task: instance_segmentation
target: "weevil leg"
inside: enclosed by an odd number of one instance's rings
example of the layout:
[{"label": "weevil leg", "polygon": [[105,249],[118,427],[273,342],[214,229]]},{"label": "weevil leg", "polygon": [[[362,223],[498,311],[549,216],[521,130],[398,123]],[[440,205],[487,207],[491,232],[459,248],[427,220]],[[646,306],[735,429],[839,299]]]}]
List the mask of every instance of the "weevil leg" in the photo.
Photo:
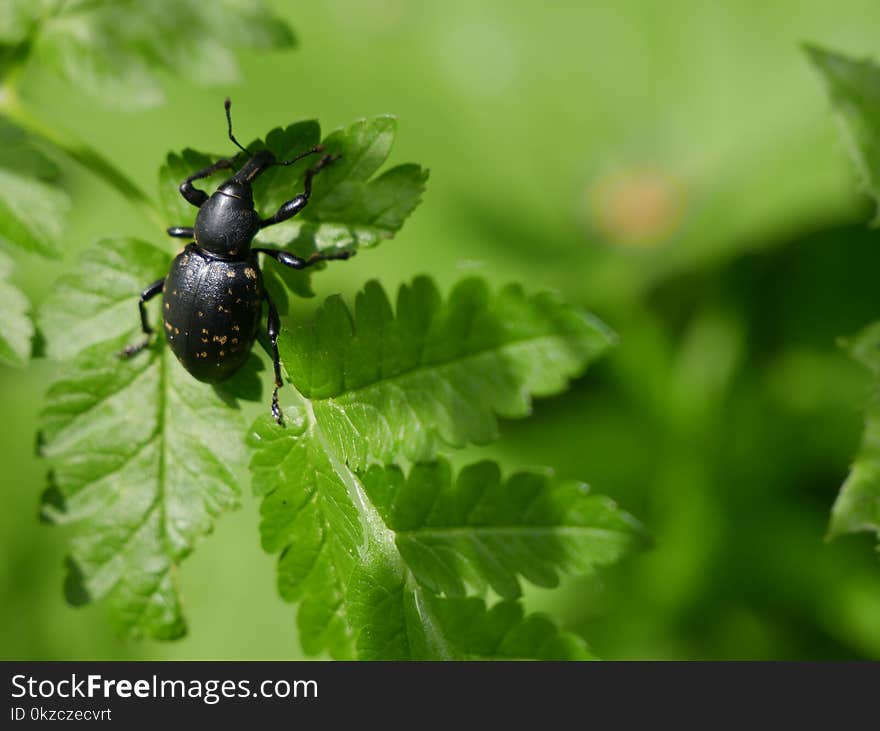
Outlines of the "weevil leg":
[{"label": "weevil leg", "polygon": [[145,348],[150,343],[150,338],[154,331],[150,325],[148,319],[145,304],[162,291],[165,279],[163,278],[154,282],[142,291],[138,304],[141,323],[142,331],[146,336],[141,342],[127,346],[117,354],[121,358],[128,358],[138,353]]},{"label": "weevil leg", "polygon": [[280,426],[284,426],[283,418],[278,399],[278,391],[283,386],[283,382],[281,374],[280,357],[277,345],[277,341],[280,331],[280,319],[276,308],[267,292],[263,293],[268,305],[267,334],[271,345],[274,373],[274,386],[271,404],[271,412],[275,420]]},{"label": "weevil leg", "polygon": [[317,173],[340,158],[338,156],[324,155],[317,163],[306,171],[304,179],[304,191],[282,205],[274,215],[260,221],[260,228],[264,228],[287,220],[299,213],[307,204],[311,194],[312,180]]},{"label": "weevil leg", "polygon": [[220,169],[234,169],[234,158],[223,158],[209,166],[192,174],[179,186],[179,190],[184,199],[194,206],[199,208],[209,198],[208,194],[194,186],[193,182],[197,180],[209,177]]},{"label": "weevil leg", "polygon": [[167,229],[167,234],[172,237],[192,239],[194,238],[194,231],[193,227],[174,226]]},{"label": "weevil leg", "polygon": [[316,252],[304,259],[297,256],[289,252],[279,250],[262,248],[252,248],[252,252],[265,254],[281,264],[295,269],[300,270],[322,261],[339,260],[345,260],[351,258],[357,252],[351,251],[344,251],[329,253],[324,253]]}]

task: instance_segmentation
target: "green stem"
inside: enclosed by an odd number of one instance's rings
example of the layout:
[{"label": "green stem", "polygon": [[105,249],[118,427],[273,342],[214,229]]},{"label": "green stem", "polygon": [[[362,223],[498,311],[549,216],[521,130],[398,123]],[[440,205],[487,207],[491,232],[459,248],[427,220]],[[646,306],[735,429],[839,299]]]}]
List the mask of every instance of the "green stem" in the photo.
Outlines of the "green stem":
[{"label": "green stem", "polygon": [[0,89],[0,113],[6,116],[28,132],[50,143],[78,163],[102,179],[127,199],[162,230],[166,225],[161,213],[153,200],[109,160],[96,150],[39,120],[21,103],[13,84],[6,83]]}]

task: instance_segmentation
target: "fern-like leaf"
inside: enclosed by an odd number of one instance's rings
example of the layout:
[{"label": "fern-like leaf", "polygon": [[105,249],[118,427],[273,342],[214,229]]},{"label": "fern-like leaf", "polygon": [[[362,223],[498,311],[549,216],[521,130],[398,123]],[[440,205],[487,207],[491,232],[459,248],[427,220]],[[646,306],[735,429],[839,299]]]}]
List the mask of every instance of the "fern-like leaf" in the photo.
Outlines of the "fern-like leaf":
[{"label": "fern-like leaf", "polygon": [[[554,585],[559,571],[583,572],[615,560],[642,541],[639,525],[607,499],[590,494],[582,484],[556,481],[546,472],[520,473],[503,482],[496,465],[486,462],[468,467],[454,480],[449,465],[436,457],[439,447],[492,439],[498,415],[524,416],[532,396],[556,393],[612,342],[609,332],[596,320],[547,296],[530,297],[514,286],[494,295],[479,279],[462,282],[444,304],[432,282],[424,277],[400,291],[396,317],[379,285],[371,282],[358,297],[353,316],[339,298],[329,298],[313,324],[293,330],[283,342],[282,356],[299,404],[287,410],[288,426],[280,427],[266,417],[256,423],[250,443],[256,449],[251,464],[254,490],[263,497],[261,531],[264,549],[279,554],[279,588],[284,599],[300,602],[299,631],[308,653],[328,649],[337,657],[438,658],[491,654],[510,657],[504,638],[527,657],[580,656],[587,650],[562,638],[548,622],[510,615],[511,607],[478,611],[487,633],[481,638],[466,636],[463,614],[476,611],[464,593],[487,584],[505,597],[518,597],[520,576],[542,586]],[[407,474],[389,464],[404,457],[418,461]],[[522,645],[509,638],[532,637]]]}]

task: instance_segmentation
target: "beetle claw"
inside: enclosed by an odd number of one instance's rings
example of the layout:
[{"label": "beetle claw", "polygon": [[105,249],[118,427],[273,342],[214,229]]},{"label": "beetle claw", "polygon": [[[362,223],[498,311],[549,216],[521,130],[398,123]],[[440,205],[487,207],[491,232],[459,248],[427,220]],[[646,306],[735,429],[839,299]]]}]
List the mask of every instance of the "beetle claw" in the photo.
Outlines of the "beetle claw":
[{"label": "beetle claw", "polygon": [[342,155],[326,154],[310,169],[311,174],[315,174],[326,167],[341,159]]},{"label": "beetle claw", "polygon": [[150,344],[150,339],[147,338],[139,343],[126,346],[121,350],[116,353],[117,358],[122,359],[128,359],[145,349]]}]

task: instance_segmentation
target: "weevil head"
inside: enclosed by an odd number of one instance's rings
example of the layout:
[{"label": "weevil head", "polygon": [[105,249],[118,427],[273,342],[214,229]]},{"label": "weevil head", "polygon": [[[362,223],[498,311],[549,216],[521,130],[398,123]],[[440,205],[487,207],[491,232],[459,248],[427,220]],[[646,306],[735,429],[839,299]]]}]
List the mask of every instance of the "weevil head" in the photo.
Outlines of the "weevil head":
[{"label": "weevil head", "polygon": [[247,255],[252,239],[259,230],[260,219],[254,208],[252,182],[263,172],[277,162],[274,154],[268,150],[262,150],[253,154],[247,162],[233,175],[218,187],[217,191],[201,206],[195,222],[194,231],[196,243],[204,250],[216,256],[227,258],[235,258]]}]

